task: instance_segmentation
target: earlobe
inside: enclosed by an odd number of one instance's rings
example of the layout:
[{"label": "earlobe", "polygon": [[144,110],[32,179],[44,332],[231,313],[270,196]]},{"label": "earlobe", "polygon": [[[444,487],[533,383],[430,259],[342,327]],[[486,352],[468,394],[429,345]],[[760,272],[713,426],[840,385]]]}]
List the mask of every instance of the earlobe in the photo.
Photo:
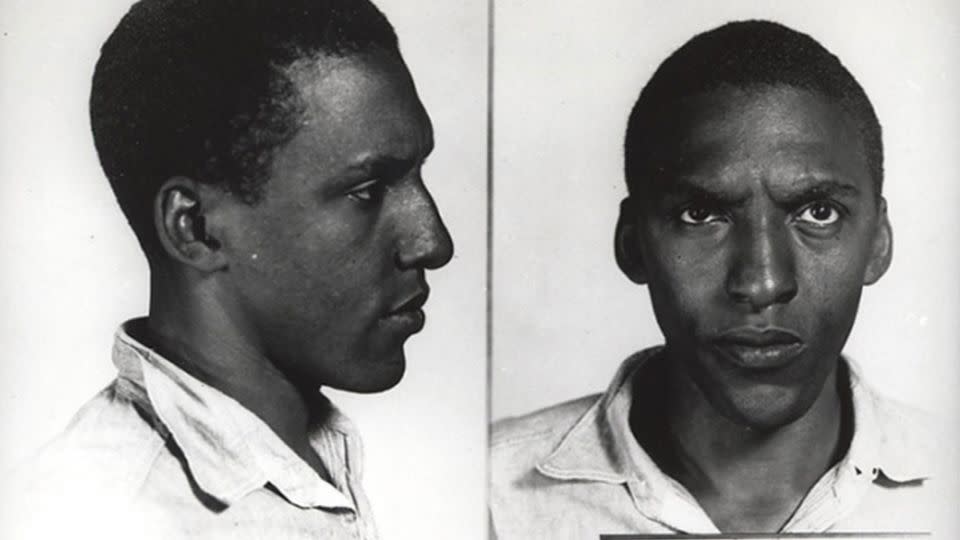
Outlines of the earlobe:
[{"label": "earlobe", "polygon": [[869,261],[865,272],[864,281],[864,285],[871,285],[876,282],[885,274],[891,263],[893,246],[892,231],[887,214],[887,207],[885,199],[881,197],[879,207],[879,213]]},{"label": "earlobe", "polygon": [[615,234],[615,254],[618,265],[625,275],[634,282],[638,284],[646,284],[648,279],[646,268],[637,235],[636,216],[633,201],[628,197],[621,202],[620,211]]},{"label": "earlobe", "polygon": [[213,272],[226,268],[226,262],[216,237],[209,232],[203,196],[203,186],[192,180],[182,177],[174,177],[163,184],[154,201],[154,223],[159,240],[168,256],[184,264],[205,272]]}]

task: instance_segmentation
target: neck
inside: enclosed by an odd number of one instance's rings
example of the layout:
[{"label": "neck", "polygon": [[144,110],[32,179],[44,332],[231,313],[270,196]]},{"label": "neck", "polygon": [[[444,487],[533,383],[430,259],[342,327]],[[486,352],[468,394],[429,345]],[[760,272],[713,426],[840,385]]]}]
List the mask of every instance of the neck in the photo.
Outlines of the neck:
[{"label": "neck", "polygon": [[[631,422],[638,440],[664,472],[685,486],[722,530],[773,530],[782,525],[809,490],[836,461],[844,445],[842,403],[837,383],[837,367],[831,371],[813,405],[797,420],[771,430],[756,429],[733,422],[718,412],[690,379],[677,368],[678,363],[664,358],[656,373],[640,378],[649,381],[657,378],[660,385],[636,389],[637,399],[643,399],[651,417],[657,417],[656,423],[632,415]],[[651,398],[660,402],[660,413],[648,405]]]},{"label": "neck", "polygon": [[155,270],[151,274],[151,297],[145,339],[150,347],[188,373],[232,398],[261,419],[293,450],[317,471],[325,476],[322,466],[309,444],[309,425],[322,411],[314,410],[321,401],[318,395],[307,395],[295,386],[261,351],[254,328],[235,315],[241,311],[222,302],[225,297],[214,280],[193,279],[189,277]]}]

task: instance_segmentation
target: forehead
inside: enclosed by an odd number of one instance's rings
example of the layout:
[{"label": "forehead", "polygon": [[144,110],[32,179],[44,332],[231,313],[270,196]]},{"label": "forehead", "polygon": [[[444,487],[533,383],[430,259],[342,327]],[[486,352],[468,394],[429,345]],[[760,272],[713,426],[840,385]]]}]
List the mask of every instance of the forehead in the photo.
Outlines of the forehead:
[{"label": "forehead", "polygon": [[656,180],[666,188],[672,179],[685,178],[719,187],[747,178],[779,179],[780,185],[801,177],[839,177],[869,187],[870,178],[862,140],[851,116],[837,103],[818,94],[787,86],[769,86],[749,89],[724,88],[681,100],[670,110],[669,121],[662,121],[654,151],[655,170],[666,173]]},{"label": "forehead", "polygon": [[342,165],[342,161],[380,158],[415,159],[429,153],[433,143],[433,133],[429,118],[418,97],[410,74],[401,60],[384,52],[342,57],[323,57],[295,62],[288,70],[288,75],[294,83],[303,107],[298,134],[280,152],[288,157],[299,154],[303,158],[326,161],[328,165]]}]

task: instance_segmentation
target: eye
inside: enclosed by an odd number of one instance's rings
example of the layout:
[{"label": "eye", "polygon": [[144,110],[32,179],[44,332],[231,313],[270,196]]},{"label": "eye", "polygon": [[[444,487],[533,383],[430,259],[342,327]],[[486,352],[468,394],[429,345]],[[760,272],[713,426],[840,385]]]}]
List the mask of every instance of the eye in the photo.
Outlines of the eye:
[{"label": "eye", "polygon": [[813,203],[807,206],[802,210],[797,219],[806,223],[817,226],[825,226],[833,224],[838,221],[841,216],[839,210],[831,203],[821,201]]},{"label": "eye", "polygon": [[679,216],[680,221],[685,224],[694,225],[699,225],[718,221],[722,219],[721,215],[707,207],[701,206],[691,206],[682,210]]},{"label": "eye", "polygon": [[374,203],[378,202],[382,199],[385,189],[385,184],[378,179],[374,179],[359,184],[347,192],[347,197],[363,203]]}]

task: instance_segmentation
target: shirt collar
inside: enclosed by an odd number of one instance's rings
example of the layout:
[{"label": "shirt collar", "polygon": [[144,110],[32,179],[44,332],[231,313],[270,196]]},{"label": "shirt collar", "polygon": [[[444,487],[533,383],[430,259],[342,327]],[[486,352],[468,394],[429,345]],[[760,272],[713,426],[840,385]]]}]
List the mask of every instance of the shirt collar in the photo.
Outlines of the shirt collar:
[{"label": "shirt collar", "polygon": [[[655,493],[674,481],[663,473],[635,440],[629,425],[630,408],[633,401],[631,382],[647,361],[662,351],[663,347],[655,347],[632,355],[623,363],[606,391],[561,439],[555,449],[536,466],[541,473],[558,480],[587,480],[611,483],[627,483],[634,479],[642,481]],[[849,450],[837,467],[871,472],[874,478],[881,472],[893,482],[906,482],[929,477],[930,456],[929,449],[919,447],[917,441],[909,435],[909,426],[889,405],[889,400],[878,395],[862,381],[857,366],[848,359],[843,358],[849,368],[854,417],[854,431]]]},{"label": "shirt collar", "polygon": [[854,432],[848,452],[839,465],[851,466],[862,471],[869,471],[874,478],[881,472],[889,479],[899,484],[932,477],[933,453],[926,440],[915,436],[911,433],[916,427],[898,410],[903,406],[876,392],[864,382],[858,364],[849,358],[843,358],[848,368],[854,412]]},{"label": "shirt collar", "polygon": [[[128,327],[142,321],[132,321],[123,325],[116,333],[112,358],[119,371],[120,389],[146,409],[156,427],[173,438],[198,486],[207,494],[228,506],[270,482],[293,505],[305,508],[319,507],[356,509],[343,492],[324,480],[291,449],[258,417],[230,397],[190,375],[131,336]],[[346,452],[360,453],[356,433],[348,419],[331,404],[331,413],[324,423],[311,429],[310,441],[334,479],[358,478],[360,455],[347,457]]]},{"label": "shirt collar", "polygon": [[635,354],[622,363],[616,375],[604,394],[600,397],[563,437],[557,446],[537,467],[541,472],[556,479],[575,480],[591,480],[612,483],[624,483],[642,471],[652,472],[658,468],[634,440],[629,425],[629,414],[632,398],[631,379],[648,358],[659,352],[660,348],[654,348]]}]

